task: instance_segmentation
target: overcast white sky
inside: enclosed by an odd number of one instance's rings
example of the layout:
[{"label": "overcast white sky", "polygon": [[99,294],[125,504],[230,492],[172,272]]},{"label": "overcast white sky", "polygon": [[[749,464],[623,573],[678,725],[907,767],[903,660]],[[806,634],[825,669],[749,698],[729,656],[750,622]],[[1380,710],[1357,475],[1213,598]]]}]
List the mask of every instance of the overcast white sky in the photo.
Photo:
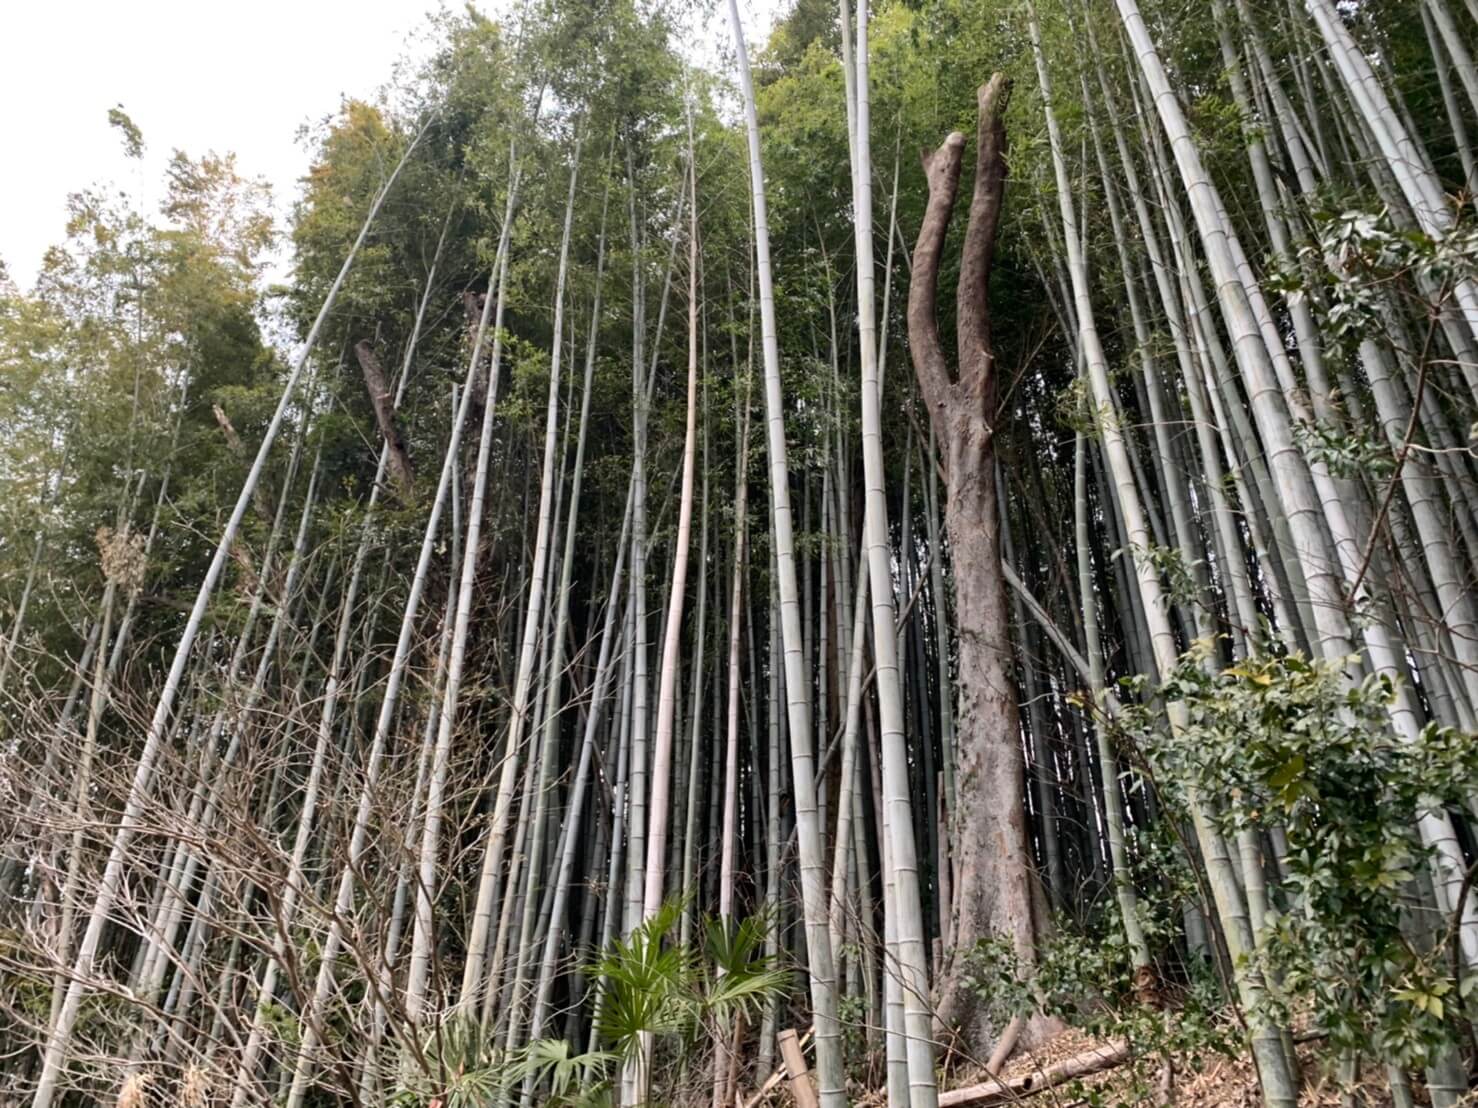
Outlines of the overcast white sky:
[{"label": "overcast white sky", "polygon": [[[308,157],[294,139],[300,125],[334,112],[343,95],[367,97],[390,76],[390,67],[441,0],[258,0],[246,5],[190,0],[41,0],[8,6],[0,48],[0,138],[9,168],[0,185],[0,256],[20,286],[30,287],[46,247],[63,239],[67,194],[94,184],[116,184],[156,204],[167,158],[176,147],[196,156],[208,150],[236,152],[242,173],[270,180],[280,213],[287,213]],[[106,113],[120,103],[144,134],[148,152],[141,167],[127,161]],[[768,28],[773,11],[788,7],[788,0],[739,0],[752,36]],[[706,55],[727,31],[721,9],[700,23],[697,35],[717,41],[693,44]],[[489,11],[504,7],[502,1],[477,5]]]}]

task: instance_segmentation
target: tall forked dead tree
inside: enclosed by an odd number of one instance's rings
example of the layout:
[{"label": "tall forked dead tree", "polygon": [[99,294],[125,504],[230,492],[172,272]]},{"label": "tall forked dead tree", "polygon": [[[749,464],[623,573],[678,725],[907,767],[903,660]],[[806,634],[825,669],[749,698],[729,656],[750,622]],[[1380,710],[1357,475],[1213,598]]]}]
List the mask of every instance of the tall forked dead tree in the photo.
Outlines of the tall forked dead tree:
[{"label": "tall forked dead tree", "polygon": [[945,516],[956,587],[959,682],[958,788],[980,800],[958,808],[954,827],[953,946],[939,984],[937,1019],[960,1033],[964,1047],[985,1058],[994,1032],[965,979],[962,955],[983,939],[1004,934],[1023,963],[1032,960],[1036,937],[1046,924],[1046,908],[1030,864],[1031,848],[1021,799],[1025,778],[1009,632],[1010,609],[1001,564],[1000,510],[994,471],[999,392],[988,301],[990,276],[1007,175],[1005,116],[1011,82],[999,72],[979,89],[976,169],[956,296],[958,364],[952,367],[940,341],[936,307],[939,268],[961,176],[966,137],[957,131],[923,158],[930,196],[914,253],[908,310],[910,348],[918,381],[943,453],[947,495]]}]

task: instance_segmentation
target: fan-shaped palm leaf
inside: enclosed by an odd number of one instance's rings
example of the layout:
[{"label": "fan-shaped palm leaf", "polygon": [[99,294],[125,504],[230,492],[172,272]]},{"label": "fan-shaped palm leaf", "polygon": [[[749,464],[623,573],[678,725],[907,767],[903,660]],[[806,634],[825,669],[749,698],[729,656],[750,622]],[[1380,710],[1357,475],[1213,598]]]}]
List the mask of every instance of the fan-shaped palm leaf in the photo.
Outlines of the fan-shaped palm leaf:
[{"label": "fan-shaped palm leaf", "polygon": [[567,1105],[594,1105],[601,1102],[606,1090],[608,1069],[620,1059],[614,1052],[594,1051],[576,1054],[568,1042],[562,1039],[540,1039],[532,1042],[520,1051],[507,1068],[509,1085],[528,1080],[531,1084],[547,1083],[548,1097],[543,1103]]}]

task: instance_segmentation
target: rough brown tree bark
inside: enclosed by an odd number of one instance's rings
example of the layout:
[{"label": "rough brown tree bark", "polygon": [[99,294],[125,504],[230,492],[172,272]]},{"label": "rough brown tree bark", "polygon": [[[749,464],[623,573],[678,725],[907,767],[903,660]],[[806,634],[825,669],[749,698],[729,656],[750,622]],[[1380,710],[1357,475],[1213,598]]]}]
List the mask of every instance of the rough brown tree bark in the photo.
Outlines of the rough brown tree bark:
[{"label": "rough brown tree bark", "polygon": [[[1009,632],[1009,606],[1001,560],[1000,509],[994,472],[999,397],[988,302],[990,274],[1007,173],[1004,116],[1011,83],[998,73],[978,90],[978,145],[975,178],[957,288],[958,367],[951,367],[940,342],[936,312],[938,271],[960,179],[965,139],[958,131],[923,159],[930,195],[914,254],[908,309],[910,348],[918,381],[944,455],[947,500],[945,513],[955,583],[959,697],[958,792],[976,799],[955,811],[952,837],[955,874],[951,929],[953,942],[937,985],[937,1017],[942,1026],[959,1034],[961,1047],[982,1059],[996,1032],[966,982],[966,959],[977,941],[997,936],[1009,938],[1018,959],[1029,965],[1047,918],[1042,891],[1033,870],[1024,804],[1025,778]],[[1038,1023],[1024,1029],[1023,1040],[1040,1039],[1048,1029]]]},{"label": "rough brown tree bark", "polygon": [[370,340],[362,340],[353,348],[362,371],[376,420],[387,447],[387,460],[393,483],[402,501],[410,501],[413,485],[413,473],[405,443],[396,420],[391,385],[375,354]]}]

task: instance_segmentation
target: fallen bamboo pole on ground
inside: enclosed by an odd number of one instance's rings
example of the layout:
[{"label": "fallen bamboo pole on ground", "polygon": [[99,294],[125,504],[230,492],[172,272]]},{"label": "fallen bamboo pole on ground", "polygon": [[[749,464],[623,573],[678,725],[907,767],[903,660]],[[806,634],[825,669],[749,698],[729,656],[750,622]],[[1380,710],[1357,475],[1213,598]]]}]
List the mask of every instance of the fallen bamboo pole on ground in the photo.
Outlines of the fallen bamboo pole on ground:
[{"label": "fallen bamboo pole on ground", "polygon": [[1131,1051],[1126,1041],[1115,1041],[1074,1056],[1041,1070],[1005,1081],[995,1078],[982,1083],[940,1093],[938,1100],[939,1108],[981,1108],[985,1106],[1007,1103],[1026,1096],[1032,1095],[1074,1079],[1115,1067],[1130,1058]]}]

